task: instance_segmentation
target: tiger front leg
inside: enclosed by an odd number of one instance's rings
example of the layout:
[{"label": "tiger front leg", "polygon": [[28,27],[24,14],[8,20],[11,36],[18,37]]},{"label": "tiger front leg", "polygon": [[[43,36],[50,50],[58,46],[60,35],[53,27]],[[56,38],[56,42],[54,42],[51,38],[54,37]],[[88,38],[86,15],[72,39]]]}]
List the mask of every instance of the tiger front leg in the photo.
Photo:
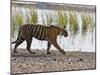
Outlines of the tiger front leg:
[{"label": "tiger front leg", "polygon": [[59,45],[58,45],[56,40],[54,40],[50,42],[52,42],[52,43],[59,51],[60,52],[64,55],[65,55],[65,51],[62,49],[61,49]]},{"label": "tiger front leg", "polygon": [[52,43],[48,42],[47,50],[47,54],[51,54],[50,50],[51,44]]},{"label": "tiger front leg", "polygon": [[30,40],[26,40],[27,44],[27,49],[30,54],[35,54],[35,52],[32,52],[30,49],[32,41],[32,39]]}]

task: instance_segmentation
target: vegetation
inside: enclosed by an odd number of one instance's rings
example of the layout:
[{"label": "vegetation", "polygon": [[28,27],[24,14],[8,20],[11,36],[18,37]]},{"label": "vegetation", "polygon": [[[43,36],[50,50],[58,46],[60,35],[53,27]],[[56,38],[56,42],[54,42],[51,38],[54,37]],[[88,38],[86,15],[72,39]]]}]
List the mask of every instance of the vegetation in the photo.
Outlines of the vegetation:
[{"label": "vegetation", "polygon": [[53,23],[53,19],[52,15],[47,14],[46,17],[47,25],[51,25]]},{"label": "vegetation", "polygon": [[[43,15],[41,15],[42,21],[43,24],[45,25],[49,25],[54,24],[58,25],[62,27],[63,25],[63,27],[67,27],[68,23],[69,23],[72,35],[77,35],[77,34],[79,30],[79,25],[77,16],[77,12],[72,12],[70,11],[68,15],[67,11],[61,11],[55,10],[55,12]],[[16,10],[13,16],[12,17],[12,35],[14,35],[14,33],[16,30],[17,28],[17,31],[19,27],[24,23],[30,23],[37,24],[38,22],[38,13],[36,9],[31,8],[30,7],[28,12],[27,10],[24,16],[23,13],[21,10]],[[82,23],[82,30],[81,28],[82,32],[82,35],[84,35],[89,31],[91,32],[92,30],[92,33],[95,27],[95,22],[94,18],[90,15],[83,15],[82,13],[81,17]]]},{"label": "vegetation", "polygon": [[70,15],[69,20],[69,22],[71,30],[73,35],[76,35],[79,29],[79,27],[76,14],[74,11],[73,13],[69,12],[69,17]]},{"label": "vegetation", "polygon": [[86,34],[87,31],[88,33],[90,21],[89,19],[89,16],[85,15],[81,15],[82,23],[82,35],[84,35]]},{"label": "vegetation", "polygon": [[95,30],[96,22],[95,24],[95,19],[91,16],[89,14],[89,23],[90,21],[89,31],[92,32]]},{"label": "vegetation", "polygon": [[14,16],[15,20],[14,18],[15,21],[14,21],[17,26],[21,26],[22,25],[24,21],[23,20],[22,12],[20,11],[18,12],[16,12]]},{"label": "vegetation", "polygon": [[12,17],[12,24],[11,29],[12,27],[12,32],[11,34],[14,38],[14,35],[20,26],[24,23],[22,13],[21,11],[16,11],[16,12]]},{"label": "vegetation", "polygon": [[28,23],[37,24],[38,20],[38,15],[36,10],[34,9],[29,9],[29,13],[28,11],[26,11],[25,18],[26,23]]},{"label": "vegetation", "polygon": [[57,11],[57,25],[66,27],[68,23],[67,13],[63,11]]},{"label": "vegetation", "polygon": [[31,23],[36,24],[37,24],[38,20],[38,15],[36,10],[32,9],[30,9],[30,17]]}]

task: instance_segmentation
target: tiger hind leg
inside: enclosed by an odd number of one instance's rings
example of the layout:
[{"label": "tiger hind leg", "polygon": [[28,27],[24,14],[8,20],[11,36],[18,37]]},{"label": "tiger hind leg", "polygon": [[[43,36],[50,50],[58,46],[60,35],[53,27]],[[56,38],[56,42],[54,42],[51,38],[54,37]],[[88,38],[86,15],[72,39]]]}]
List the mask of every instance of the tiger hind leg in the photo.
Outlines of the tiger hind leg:
[{"label": "tiger hind leg", "polygon": [[26,40],[27,44],[27,49],[30,54],[35,54],[35,52],[32,52],[30,49],[32,41],[32,39],[30,40]]},{"label": "tiger hind leg", "polygon": [[18,53],[16,50],[18,46],[22,43],[23,43],[24,39],[20,38],[16,43],[14,49],[14,53]]},{"label": "tiger hind leg", "polygon": [[51,44],[52,43],[48,42],[47,50],[47,54],[51,54],[51,52],[49,52],[51,45]]}]

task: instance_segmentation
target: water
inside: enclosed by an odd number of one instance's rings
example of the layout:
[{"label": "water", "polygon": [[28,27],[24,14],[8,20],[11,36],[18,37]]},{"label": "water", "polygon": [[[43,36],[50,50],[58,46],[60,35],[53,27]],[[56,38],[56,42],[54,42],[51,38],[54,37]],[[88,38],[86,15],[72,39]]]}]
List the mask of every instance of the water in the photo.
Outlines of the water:
[{"label": "water", "polygon": [[[65,29],[69,30],[68,31],[69,36],[66,38],[62,36],[58,36],[57,39],[57,41],[60,47],[66,51],[82,51],[91,52],[95,52],[95,31],[91,32],[87,32],[85,36],[84,37],[81,33],[82,29],[81,31],[82,23],[80,19],[80,16],[81,14],[90,15],[94,17],[94,21],[95,19],[95,13],[93,12],[94,13],[90,12],[77,12],[77,17],[79,26],[79,30],[77,35],[74,37],[72,36],[70,32],[70,28],[69,27]],[[45,21],[46,19],[45,15],[47,14],[51,14],[50,15],[54,13],[55,11],[56,10],[42,9],[38,9],[37,7],[38,17],[38,22],[39,24],[43,24],[43,23],[42,19],[43,17]],[[47,47],[47,42],[45,41],[40,41],[34,38],[33,39],[31,47],[33,49],[37,49],[42,50],[40,49],[44,50],[45,49],[46,51]],[[16,7],[16,9],[17,11],[22,10],[20,11],[24,14],[22,14],[24,18],[24,23],[26,23],[25,15],[28,10],[29,13],[29,9],[24,7],[18,7],[20,6]],[[18,47],[20,48],[26,48],[26,42],[25,42]],[[15,8],[13,5],[12,11],[12,15],[14,15],[16,13]],[[58,50],[53,46],[51,46],[51,50]],[[17,35],[16,33],[16,37],[12,38],[12,42],[13,41],[16,39]],[[54,21],[52,24],[56,24]],[[15,45],[12,45],[12,49],[14,46]],[[47,22],[44,23],[47,24]],[[42,14],[42,17],[41,16]]]}]

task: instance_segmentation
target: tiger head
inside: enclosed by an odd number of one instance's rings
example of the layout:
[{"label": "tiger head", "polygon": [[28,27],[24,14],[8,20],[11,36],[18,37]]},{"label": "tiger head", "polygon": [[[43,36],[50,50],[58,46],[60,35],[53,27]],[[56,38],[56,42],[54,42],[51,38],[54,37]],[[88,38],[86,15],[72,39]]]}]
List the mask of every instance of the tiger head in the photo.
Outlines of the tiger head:
[{"label": "tiger head", "polygon": [[68,35],[68,32],[64,29],[63,28],[60,34],[64,36],[65,37],[69,36]]},{"label": "tiger head", "polygon": [[60,27],[53,25],[51,25],[50,28],[54,30],[51,31],[56,31],[58,36],[59,35],[66,37],[68,36],[68,33],[66,29],[65,28],[67,27],[63,26],[65,27]]},{"label": "tiger head", "polygon": [[60,35],[64,35],[62,36],[66,37],[68,36],[68,33],[66,29],[66,26],[60,27],[61,28],[60,31],[61,29]]}]

